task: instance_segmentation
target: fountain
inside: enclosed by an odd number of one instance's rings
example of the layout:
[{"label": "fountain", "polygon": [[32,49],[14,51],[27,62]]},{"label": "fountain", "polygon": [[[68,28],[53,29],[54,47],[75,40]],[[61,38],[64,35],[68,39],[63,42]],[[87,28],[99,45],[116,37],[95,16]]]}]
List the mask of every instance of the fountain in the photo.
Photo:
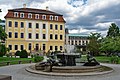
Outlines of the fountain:
[{"label": "fountain", "polygon": [[[80,54],[76,53],[78,54],[74,53],[59,53],[55,55],[54,54],[49,56],[50,57],[46,58],[47,59],[43,61],[35,64],[35,65],[30,66],[26,68],[27,71],[33,73],[45,75],[61,76],[75,76],[84,75],[103,74],[108,73],[113,71],[113,69],[106,66],[101,65],[94,59],[92,58],[91,60],[90,55],[87,59],[89,60],[85,63],[81,63],[77,64],[76,63],[75,59],[78,58],[80,58]],[[93,65],[90,65],[91,64]]]}]

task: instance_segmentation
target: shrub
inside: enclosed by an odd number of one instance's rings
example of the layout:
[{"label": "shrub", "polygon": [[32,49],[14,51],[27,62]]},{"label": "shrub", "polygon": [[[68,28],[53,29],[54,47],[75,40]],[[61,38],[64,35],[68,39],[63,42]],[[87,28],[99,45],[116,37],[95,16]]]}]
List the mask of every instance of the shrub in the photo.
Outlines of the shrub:
[{"label": "shrub", "polygon": [[28,58],[28,54],[26,50],[22,50],[20,53],[20,58]]},{"label": "shrub", "polygon": [[1,45],[0,43],[0,57],[2,57],[6,54],[7,50],[8,49],[4,46],[6,45]]},{"label": "shrub", "polygon": [[7,57],[10,57],[10,54],[6,54]]},{"label": "shrub", "polygon": [[17,52],[16,50],[15,56],[20,56],[21,52],[18,50]]},{"label": "shrub", "polygon": [[42,56],[35,56],[34,58],[34,62],[40,62],[45,58]]},{"label": "shrub", "polygon": [[111,56],[110,60],[112,64],[113,63],[114,63],[118,64],[119,62],[119,57],[117,56]]}]

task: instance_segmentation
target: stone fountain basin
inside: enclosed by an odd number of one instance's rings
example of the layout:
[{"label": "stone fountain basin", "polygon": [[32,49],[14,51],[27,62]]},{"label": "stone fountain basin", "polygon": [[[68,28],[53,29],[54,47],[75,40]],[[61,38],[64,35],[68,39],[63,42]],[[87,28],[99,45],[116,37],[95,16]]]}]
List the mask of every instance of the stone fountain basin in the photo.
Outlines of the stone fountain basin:
[{"label": "stone fountain basin", "polygon": [[27,66],[26,71],[36,74],[44,75],[55,76],[73,76],[88,75],[96,75],[109,73],[113,71],[113,69],[109,67],[101,65],[93,66],[80,66],[82,65],[74,66],[59,66],[61,67],[57,66],[53,66],[52,71],[53,72],[45,72],[41,70],[36,70],[34,65],[32,65],[28,67]]}]

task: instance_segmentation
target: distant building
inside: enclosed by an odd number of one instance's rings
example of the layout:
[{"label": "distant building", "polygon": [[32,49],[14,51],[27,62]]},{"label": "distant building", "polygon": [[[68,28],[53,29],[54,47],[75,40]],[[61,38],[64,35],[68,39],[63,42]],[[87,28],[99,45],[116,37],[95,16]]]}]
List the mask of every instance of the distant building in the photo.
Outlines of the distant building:
[{"label": "distant building", "polygon": [[86,51],[86,44],[90,43],[89,42],[88,35],[74,34],[66,34],[66,41],[65,39],[66,43],[65,41],[66,45],[66,49],[69,51],[70,51],[74,50],[75,46],[79,46],[80,50],[82,51]]},{"label": "distant building", "polygon": [[8,10],[8,12],[5,17],[6,21],[6,29],[5,29],[8,35],[8,37],[6,41],[6,46],[9,47],[11,52],[16,52],[17,50],[21,50],[25,49],[29,52],[33,50],[39,51],[37,50],[42,50],[46,52],[51,51],[64,51],[64,45],[65,37],[64,39],[65,33],[65,21],[63,17],[64,16],[55,12],[49,11],[47,7],[46,10],[39,9],[27,8],[24,5],[24,8],[21,8]]}]

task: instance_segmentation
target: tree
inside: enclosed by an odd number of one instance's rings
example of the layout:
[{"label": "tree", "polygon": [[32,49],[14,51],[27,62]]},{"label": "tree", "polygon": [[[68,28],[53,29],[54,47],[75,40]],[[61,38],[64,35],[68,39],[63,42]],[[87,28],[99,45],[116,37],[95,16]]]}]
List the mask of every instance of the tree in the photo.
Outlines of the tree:
[{"label": "tree", "polygon": [[[7,35],[3,29],[1,25],[0,27],[0,42],[3,41],[5,41],[7,37]],[[0,43],[0,54],[1,56],[5,55],[6,52],[10,50],[9,49],[5,47],[6,46]],[[1,21],[1,20],[0,19],[0,21]]]},{"label": "tree", "polygon": [[87,50],[91,52],[93,56],[95,56],[99,55],[100,49],[99,51],[100,45],[99,38],[101,37],[100,33],[91,33],[89,37],[90,42],[87,44]]},{"label": "tree", "polygon": [[105,38],[101,41],[101,45],[100,49],[101,51],[106,53],[108,56],[117,52],[120,52],[120,37],[116,37],[112,38],[111,37],[107,37]]},{"label": "tree", "polygon": [[114,23],[112,23],[109,28],[107,33],[107,37],[113,37],[120,36],[120,34],[119,27]]}]

